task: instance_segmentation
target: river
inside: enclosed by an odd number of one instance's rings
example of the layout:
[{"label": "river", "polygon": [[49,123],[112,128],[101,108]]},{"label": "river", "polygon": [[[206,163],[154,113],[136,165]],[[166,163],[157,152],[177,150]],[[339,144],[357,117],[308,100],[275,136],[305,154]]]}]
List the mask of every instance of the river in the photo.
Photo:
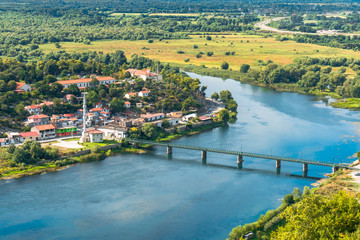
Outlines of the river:
[{"label": "river", "polygon": [[[187,239],[225,239],[233,227],[254,221],[268,210],[278,207],[284,195],[292,191],[294,187],[304,188],[315,181],[294,176],[302,174],[302,164],[282,162],[281,174],[275,174],[275,162],[270,160],[253,159],[245,158],[244,170],[239,171],[235,169],[216,166],[219,164],[236,167],[236,157],[212,153],[208,153],[208,166],[201,166],[200,152],[178,149],[174,149],[172,158],[168,160],[165,148],[159,147],[146,154],[127,154],[110,157],[103,161],[75,165],[65,170],[21,179],[0,182],[0,239]],[[312,97],[293,93],[279,92],[238,82],[230,79],[226,80],[189,73],[190,77],[198,77],[207,88],[207,96],[223,89],[229,89],[238,103],[238,119],[236,123],[175,141],[177,143],[305,158],[329,162],[353,162],[352,156],[359,148],[358,132],[359,112],[331,108],[321,101],[313,101]],[[309,166],[309,176],[320,177],[332,171],[329,167]]]}]

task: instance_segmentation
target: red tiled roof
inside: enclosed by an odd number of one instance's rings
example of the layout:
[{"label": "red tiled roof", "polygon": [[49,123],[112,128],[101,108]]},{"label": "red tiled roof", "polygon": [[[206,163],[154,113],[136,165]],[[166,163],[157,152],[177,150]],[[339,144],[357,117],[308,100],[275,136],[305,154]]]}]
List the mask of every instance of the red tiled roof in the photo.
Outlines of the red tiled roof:
[{"label": "red tiled roof", "polygon": [[103,134],[103,132],[98,130],[87,130],[87,133],[92,134]]},{"label": "red tiled roof", "polygon": [[105,109],[101,108],[92,108],[94,109],[90,109],[90,111],[95,112],[102,111]]},{"label": "red tiled roof", "polygon": [[74,117],[76,115],[72,113],[70,114],[64,114],[64,117],[71,118],[69,117]]},{"label": "red tiled roof", "polygon": [[136,96],[138,94],[136,93],[126,93],[130,96]]},{"label": "red tiled roof", "polygon": [[211,120],[211,117],[207,116],[202,116],[198,118],[202,121]]},{"label": "red tiled roof", "polygon": [[154,114],[141,114],[141,117],[146,118],[150,118],[159,116],[163,116],[165,114],[163,113],[156,113]]},{"label": "red tiled roof", "polygon": [[33,115],[28,117],[28,119],[36,119],[49,118],[49,116],[43,114],[39,114],[37,115]]},{"label": "red tiled roof", "polygon": [[0,138],[0,142],[6,142],[8,140],[5,138]]},{"label": "red tiled roof", "polygon": [[128,101],[123,102],[126,104],[132,104]]},{"label": "red tiled roof", "polygon": [[36,109],[41,108],[41,105],[28,105],[30,106],[25,106],[25,109]]},{"label": "red tiled roof", "polygon": [[38,125],[34,127],[36,128],[40,131],[46,130],[50,130],[55,129],[54,125],[50,124],[46,124],[48,125]]},{"label": "red tiled roof", "polygon": [[[91,82],[92,78],[83,78],[83,79],[67,80],[58,81],[56,82],[62,85],[67,84],[71,84],[84,83]],[[97,80],[101,82],[102,81],[115,80],[115,79],[111,77],[106,77],[106,76],[104,77],[96,77]]]},{"label": "red tiled roof", "polygon": [[36,136],[40,135],[36,132],[22,132],[18,134],[21,136],[19,137],[30,137]]}]

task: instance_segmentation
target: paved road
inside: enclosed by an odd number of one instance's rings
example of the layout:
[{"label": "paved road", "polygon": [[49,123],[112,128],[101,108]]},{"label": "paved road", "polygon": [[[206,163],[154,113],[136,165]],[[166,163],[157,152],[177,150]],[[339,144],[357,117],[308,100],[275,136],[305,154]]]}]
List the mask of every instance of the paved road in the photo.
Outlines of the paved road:
[{"label": "paved road", "polygon": [[275,17],[277,18],[268,19],[264,21],[256,23],[255,26],[256,28],[260,28],[260,30],[270,32],[274,32],[282,34],[294,34],[313,35],[335,35],[354,36],[360,36],[360,34],[351,33],[347,33],[337,32],[329,30],[319,30],[315,33],[309,33],[294,31],[282,30],[278,29],[268,26],[268,24],[272,21],[277,21],[288,18],[290,17]]}]

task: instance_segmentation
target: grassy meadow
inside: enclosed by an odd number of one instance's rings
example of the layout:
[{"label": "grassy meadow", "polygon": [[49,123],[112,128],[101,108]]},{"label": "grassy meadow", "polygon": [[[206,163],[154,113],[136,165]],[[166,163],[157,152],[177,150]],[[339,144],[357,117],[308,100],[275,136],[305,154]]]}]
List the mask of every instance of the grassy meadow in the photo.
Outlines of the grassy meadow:
[{"label": "grassy meadow", "polygon": [[[128,58],[135,53],[153,59],[157,59],[163,62],[182,64],[204,65],[207,67],[219,67],[221,63],[225,61],[229,63],[231,69],[238,70],[242,64],[246,63],[255,67],[258,60],[266,61],[271,60],[280,64],[289,64],[296,58],[305,56],[316,57],[335,57],[360,58],[360,53],[354,51],[309,44],[297,43],[293,41],[287,41],[281,42],[277,41],[273,38],[253,35],[236,34],[238,35],[212,35],[212,41],[206,40],[205,36],[191,35],[192,39],[162,40],[164,41],[154,40],[153,44],[145,40],[137,41],[116,40],[96,41],[88,45],[82,43],[66,42],[60,43],[61,48],[57,49],[54,44],[50,44],[40,45],[40,49],[47,53],[53,51],[65,50],[69,52],[100,51],[108,53],[118,50],[123,50]],[[204,53],[200,59],[194,56],[200,52]],[[225,52],[235,52],[235,55],[225,55]],[[211,52],[215,53],[210,57],[205,54]],[[185,58],[189,58],[190,62],[184,63]],[[185,54],[179,54],[178,51],[183,51]],[[199,47],[197,49],[193,48],[195,44]]]}]

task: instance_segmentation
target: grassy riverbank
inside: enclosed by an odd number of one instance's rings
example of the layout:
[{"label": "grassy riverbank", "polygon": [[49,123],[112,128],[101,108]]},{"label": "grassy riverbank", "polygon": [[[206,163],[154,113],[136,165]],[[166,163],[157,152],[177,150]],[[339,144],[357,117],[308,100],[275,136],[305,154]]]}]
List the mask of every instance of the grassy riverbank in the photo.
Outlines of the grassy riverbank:
[{"label": "grassy riverbank", "polygon": [[[323,227],[327,227],[329,232],[335,232],[343,236],[350,236],[356,229],[360,229],[360,221],[348,222],[337,222],[342,218],[354,219],[360,215],[360,205],[354,197],[359,195],[359,185],[353,182],[349,170],[340,170],[327,179],[323,179],[318,182],[318,186],[311,190],[306,186],[302,192],[296,188],[293,193],[286,195],[282,201],[281,205],[277,209],[268,211],[265,215],[261,215],[258,221],[241,226],[235,227],[229,235],[228,240],[243,239],[244,236],[250,232],[254,234],[253,239],[257,240],[272,239],[276,236],[276,239],[290,239],[285,237],[290,235],[285,234],[288,231],[295,231],[294,222],[299,225],[307,225],[309,220],[308,217],[313,215],[303,210],[305,215],[296,209],[307,209],[313,207],[319,202],[323,202],[323,205],[330,204],[322,209],[312,209],[312,211],[320,213],[322,211],[330,216],[334,211],[337,215],[337,218],[325,224],[321,223],[321,217],[318,215],[313,216],[313,226],[318,225],[318,228],[314,227],[306,232],[307,227],[303,226],[304,233],[297,233],[298,235],[291,233],[296,237],[292,239],[319,239],[317,238],[311,238],[321,233]],[[354,214],[350,216],[347,212],[347,210],[335,205],[331,207],[331,204],[339,202],[340,197],[343,204],[357,205],[351,210]],[[299,230],[302,227],[297,226]],[[304,238],[295,238],[300,236]],[[354,239],[352,238],[343,238],[346,239]]]}]

